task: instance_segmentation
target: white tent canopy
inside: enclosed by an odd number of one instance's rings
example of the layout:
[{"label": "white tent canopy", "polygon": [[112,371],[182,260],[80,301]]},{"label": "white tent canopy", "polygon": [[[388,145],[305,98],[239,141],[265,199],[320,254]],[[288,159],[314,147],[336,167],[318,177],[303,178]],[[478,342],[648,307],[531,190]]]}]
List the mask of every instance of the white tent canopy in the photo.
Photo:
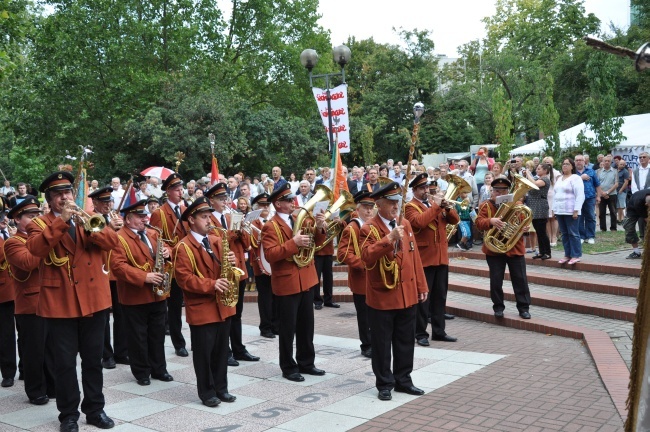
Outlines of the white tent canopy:
[{"label": "white tent canopy", "polygon": [[[625,138],[616,147],[636,147],[650,145],[650,113],[644,114],[621,117],[624,121],[621,127],[621,131]],[[586,127],[585,122],[567,129],[559,133],[561,148],[562,149],[578,146],[578,141],[577,137],[580,131],[584,131],[586,138],[595,138],[595,133]],[[513,155],[541,154],[547,147],[546,141],[542,139],[514,149],[509,153]]]}]

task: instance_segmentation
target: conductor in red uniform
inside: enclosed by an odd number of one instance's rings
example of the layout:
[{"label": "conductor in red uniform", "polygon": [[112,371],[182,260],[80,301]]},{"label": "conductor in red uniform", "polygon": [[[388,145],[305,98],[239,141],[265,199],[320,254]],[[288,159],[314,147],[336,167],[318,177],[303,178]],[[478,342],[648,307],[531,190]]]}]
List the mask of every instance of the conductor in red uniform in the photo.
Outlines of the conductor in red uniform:
[{"label": "conductor in red uniform", "polygon": [[[39,190],[44,193],[51,210],[48,214],[33,219],[27,228],[28,234],[27,249],[42,260],[39,269],[41,288],[37,314],[45,318],[55,355],[56,399],[62,431],[78,431],[79,403],[87,422],[100,428],[112,428],[114,423],[104,412],[105,399],[102,391],[103,379],[101,362],[105,321],[111,298],[108,277],[102,270],[103,262],[102,251],[110,251],[118,245],[117,232],[107,227],[99,232],[87,232],[72,216],[80,215],[73,203],[72,185],[74,178],[71,173],[62,171],[51,174],[40,185]],[[82,381],[84,397],[81,402],[76,370],[76,354],[81,356]]]},{"label": "conductor in red uniform", "polygon": [[[178,245],[175,252],[175,271],[177,280],[184,293],[186,301],[186,319],[190,327],[193,352],[193,363],[197,379],[198,394],[204,405],[211,407],[217,406],[221,401],[234,402],[236,398],[228,392],[227,373],[228,344],[231,318],[235,313],[235,306],[227,307],[218,299],[230,288],[228,280],[221,277],[223,253],[221,238],[211,234],[211,212],[215,210],[210,207],[206,198],[202,197],[193,202],[182,215],[183,220],[189,222],[190,232]],[[231,251],[228,260],[232,265],[235,261],[235,254]]]},{"label": "conductor in red uniform", "polygon": [[[398,183],[392,182],[369,195],[377,202],[378,214],[363,225],[360,234],[362,249],[362,259],[367,269],[366,290],[366,299],[371,332],[372,354],[372,365],[380,400],[392,400],[391,390],[416,395],[425,394],[422,390],[414,386],[410,375],[413,369],[415,322],[418,302],[426,301],[428,289],[418,249],[411,225],[406,218],[402,220],[399,226],[396,220],[399,214],[401,201],[401,188]],[[391,353],[393,353],[393,368],[391,372]]]}]

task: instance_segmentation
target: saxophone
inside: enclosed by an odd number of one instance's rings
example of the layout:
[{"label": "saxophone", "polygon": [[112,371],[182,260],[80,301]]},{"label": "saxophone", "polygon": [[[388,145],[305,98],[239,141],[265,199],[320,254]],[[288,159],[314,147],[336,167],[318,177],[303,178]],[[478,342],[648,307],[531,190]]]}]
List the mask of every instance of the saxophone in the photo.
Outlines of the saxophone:
[{"label": "saxophone", "polygon": [[231,264],[228,258],[230,251],[228,240],[228,231],[222,228],[219,228],[215,226],[210,226],[208,230],[213,230],[213,229],[221,231],[222,242],[221,272],[220,277],[228,280],[229,288],[225,293],[216,293],[217,300],[227,307],[232,307],[237,304],[239,297],[239,282],[241,277],[245,274],[243,270]]},{"label": "saxophone", "polygon": [[154,267],[151,272],[163,274],[164,280],[160,285],[154,284],[152,290],[158,296],[165,298],[170,295],[173,265],[170,261],[166,261],[163,255],[164,251],[164,241],[162,231],[158,228],[148,224],[145,224],[145,226],[158,232],[157,245]]}]

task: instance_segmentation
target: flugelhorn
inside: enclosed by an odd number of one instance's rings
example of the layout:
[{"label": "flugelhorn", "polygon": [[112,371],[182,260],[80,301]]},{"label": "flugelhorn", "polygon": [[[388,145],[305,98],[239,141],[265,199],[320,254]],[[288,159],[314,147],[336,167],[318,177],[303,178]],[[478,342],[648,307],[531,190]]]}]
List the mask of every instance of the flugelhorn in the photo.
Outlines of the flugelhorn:
[{"label": "flugelhorn", "polygon": [[[458,197],[461,193],[472,192],[472,188],[470,184],[460,176],[452,174],[448,174],[445,179],[448,183],[448,188],[444,197],[444,206],[450,209],[455,207],[456,203],[455,202]],[[459,224],[447,224],[446,229],[447,241],[449,242],[452,237],[456,232]]]},{"label": "flugelhorn", "polygon": [[64,207],[81,214],[74,214],[73,217],[75,223],[82,225],[86,231],[91,233],[95,232],[99,232],[105,228],[106,224],[105,218],[101,215],[91,215],[89,214],[74,203],[74,201],[68,200],[64,203]]},{"label": "flugelhorn", "polygon": [[[299,268],[306,267],[313,259],[315,252],[314,233],[315,235],[315,219],[313,215],[313,210],[317,202],[324,201],[331,201],[332,193],[330,189],[323,185],[317,185],[314,190],[314,195],[304,206],[300,208],[294,224],[293,235],[295,236],[300,230],[304,234],[310,236],[310,245],[306,247],[299,247],[297,254],[293,255],[293,260]],[[305,224],[310,220],[312,221],[310,225]]]}]

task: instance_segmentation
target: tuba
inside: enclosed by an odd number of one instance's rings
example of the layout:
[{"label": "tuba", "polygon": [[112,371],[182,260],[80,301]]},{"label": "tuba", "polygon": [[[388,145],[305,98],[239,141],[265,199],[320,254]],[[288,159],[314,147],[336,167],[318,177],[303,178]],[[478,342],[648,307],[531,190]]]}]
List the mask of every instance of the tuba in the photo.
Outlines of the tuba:
[{"label": "tuba", "polygon": [[[352,194],[345,190],[340,190],[340,197],[333,203],[330,206],[325,213],[326,220],[330,218],[337,210],[341,213],[346,212],[345,216],[341,217],[342,220],[349,216],[356,207]],[[327,237],[321,246],[316,246],[315,251],[319,251],[329,243],[336,237],[338,237],[341,231],[342,231],[340,223],[335,221],[329,221],[327,228]]]},{"label": "tuba", "polygon": [[162,230],[149,224],[145,224],[145,226],[158,232],[157,244],[154,267],[151,272],[162,274],[164,278],[163,282],[159,285],[154,284],[152,290],[158,296],[165,298],[170,295],[172,277],[173,265],[170,261],[166,261],[163,255],[164,249],[164,241]]},{"label": "tuba", "polygon": [[529,225],[532,219],[532,212],[528,207],[522,204],[517,204],[517,202],[523,199],[530,189],[538,190],[537,185],[520,175],[514,173],[514,180],[510,192],[513,196],[512,202],[506,202],[501,204],[493,217],[501,219],[506,225],[501,229],[494,227],[487,231],[483,238],[484,243],[489,250],[496,253],[505,253],[514,247],[521,237],[523,233],[523,228]]},{"label": "tuba", "polygon": [[208,230],[213,230],[213,229],[221,231],[222,239],[221,273],[220,278],[223,278],[227,280],[229,284],[228,290],[224,293],[216,293],[217,301],[221,302],[224,306],[231,307],[235,306],[237,304],[239,297],[239,282],[241,278],[245,273],[239,268],[232,265],[228,259],[228,255],[230,251],[228,240],[228,231],[222,228],[219,228],[215,226],[210,226]]},{"label": "tuba", "polygon": [[[314,195],[304,206],[300,208],[294,224],[293,234],[294,236],[301,230],[303,234],[311,236],[310,246],[298,248],[298,253],[293,256],[293,260],[299,268],[306,267],[312,261],[316,250],[314,239],[315,229],[315,220],[312,213],[316,203],[322,201],[332,201],[332,193],[330,189],[323,185],[317,185],[314,190]],[[308,227],[306,224],[310,219],[312,222]]]},{"label": "tuba", "polygon": [[[448,188],[443,199],[447,202],[455,202],[459,195],[466,192],[472,192],[472,188],[470,184],[460,176],[452,174],[448,174],[445,179],[448,183]],[[452,237],[456,232],[459,224],[447,224],[446,229],[447,241],[449,242]],[[469,206],[469,202],[465,203],[466,200],[461,203],[461,207],[465,204],[465,206]]]}]

